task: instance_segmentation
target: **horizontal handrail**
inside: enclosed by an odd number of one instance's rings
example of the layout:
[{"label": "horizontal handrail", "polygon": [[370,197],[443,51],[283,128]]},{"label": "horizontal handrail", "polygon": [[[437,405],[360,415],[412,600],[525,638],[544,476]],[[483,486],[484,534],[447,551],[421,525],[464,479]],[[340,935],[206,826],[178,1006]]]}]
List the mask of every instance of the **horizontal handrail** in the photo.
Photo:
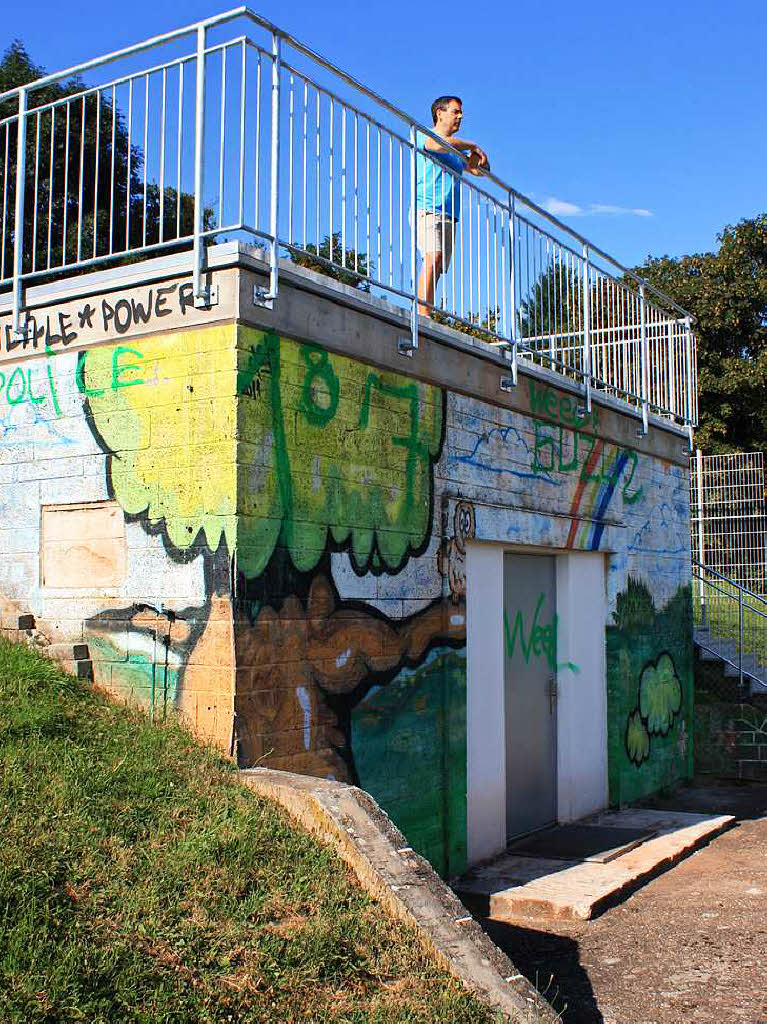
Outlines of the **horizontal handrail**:
[{"label": "horizontal handrail", "polygon": [[[700,563],[692,559],[692,567],[700,572],[709,573],[728,584],[732,588],[743,593],[756,600],[767,607],[767,599],[764,598],[711,567]],[[700,579],[704,582],[709,582],[703,577],[697,574],[696,578]]]}]

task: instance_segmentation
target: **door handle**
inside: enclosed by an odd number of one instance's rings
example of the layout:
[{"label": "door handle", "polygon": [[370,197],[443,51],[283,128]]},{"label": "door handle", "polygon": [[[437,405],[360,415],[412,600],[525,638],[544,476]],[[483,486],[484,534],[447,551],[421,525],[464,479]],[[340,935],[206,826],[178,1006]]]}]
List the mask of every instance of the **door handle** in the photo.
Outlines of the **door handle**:
[{"label": "door handle", "polygon": [[554,713],[558,692],[557,676],[553,674],[549,676],[548,683],[549,708],[550,714]]}]

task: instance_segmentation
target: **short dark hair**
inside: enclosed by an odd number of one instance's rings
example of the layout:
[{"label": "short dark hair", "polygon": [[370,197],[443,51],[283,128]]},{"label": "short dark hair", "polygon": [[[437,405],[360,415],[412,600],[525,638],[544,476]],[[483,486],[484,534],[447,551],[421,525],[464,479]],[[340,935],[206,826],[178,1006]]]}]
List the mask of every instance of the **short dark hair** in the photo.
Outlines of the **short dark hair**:
[{"label": "short dark hair", "polygon": [[431,106],[431,111],[434,126],[437,122],[437,112],[440,110],[446,110],[451,102],[454,101],[462,106],[462,101],[460,97],[452,95],[443,95],[434,100]]}]

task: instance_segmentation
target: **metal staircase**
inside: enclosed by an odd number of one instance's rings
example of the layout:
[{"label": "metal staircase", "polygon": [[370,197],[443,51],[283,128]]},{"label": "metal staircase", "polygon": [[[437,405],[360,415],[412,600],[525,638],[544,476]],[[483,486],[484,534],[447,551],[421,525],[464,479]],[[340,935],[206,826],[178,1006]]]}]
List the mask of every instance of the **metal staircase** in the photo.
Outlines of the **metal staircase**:
[{"label": "metal staircase", "polygon": [[745,697],[757,694],[767,694],[767,600],[730,579],[712,568],[692,561],[693,592],[694,641],[702,659],[722,662],[725,676],[738,679],[741,696]]}]

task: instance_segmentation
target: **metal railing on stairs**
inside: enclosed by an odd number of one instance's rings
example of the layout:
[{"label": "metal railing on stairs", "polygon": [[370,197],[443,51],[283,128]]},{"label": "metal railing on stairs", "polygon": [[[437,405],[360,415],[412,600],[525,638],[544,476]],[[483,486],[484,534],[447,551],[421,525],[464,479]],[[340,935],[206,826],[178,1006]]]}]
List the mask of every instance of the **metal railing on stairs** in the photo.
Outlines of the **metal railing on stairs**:
[{"label": "metal railing on stairs", "polygon": [[691,431],[697,421],[696,342],[687,311],[494,174],[469,178],[451,173],[423,143],[434,132],[266,20],[243,6],[0,94],[0,286],[11,309],[14,340],[26,339],[25,288],[58,276],[140,256],[189,249],[197,305],[209,304],[204,275],[206,244],[221,237],[260,244],[267,252],[270,283],[256,298],[265,305],[277,299],[281,254],[398,305],[410,313],[410,333],[400,344],[405,355],[418,346],[417,184],[430,164],[450,181],[461,208],[448,227],[453,235],[453,257],[431,305],[432,316],[462,331],[477,333],[509,359],[508,384],[516,384],[519,360],[542,365],[578,382],[588,411],[594,390],[613,397],[640,416],[644,433],[652,412]]},{"label": "metal railing on stairs", "polygon": [[737,676],[741,697],[753,693],[767,693],[767,600],[742,586],[712,568],[693,561],[692,565],[693,587],[693,619],[695,643],[704,655],[721,661],[725,666],[725,674]]}]

